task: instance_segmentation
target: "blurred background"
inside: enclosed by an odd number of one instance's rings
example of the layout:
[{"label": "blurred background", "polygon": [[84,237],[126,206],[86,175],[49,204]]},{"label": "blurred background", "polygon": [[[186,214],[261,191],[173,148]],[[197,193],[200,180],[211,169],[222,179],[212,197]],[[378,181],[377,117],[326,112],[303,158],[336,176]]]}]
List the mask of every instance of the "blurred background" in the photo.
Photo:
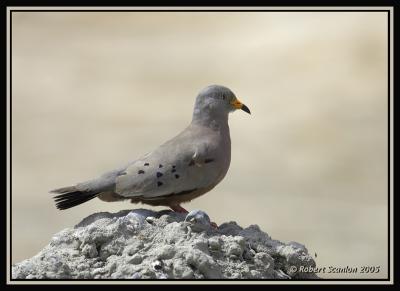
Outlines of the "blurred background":
[{"label": "blurred background", "polygon": [[195,96],[202,88],[213,83],[228,86],[251,109],[252,115],[239,111],[230,115],[232,147],[232,162],[227,176],[214,190],[184,206],[188,209],[203,209],[218,224],[234,220],[244,227],[256,223],[273,238],[286,242],[296,241],[306,245],[319,267],[343,267],[380,266],[381,272],[377,274],[319,274],[326,278],[385,278],[387,274],[387,203],[387,129],[387,13],[365,12],[252,12],[206,13],[202,12],[168,13],[126,12],[122,13],[14,12],[12,16],[12,262],[16,263],[34,255],[42,249],[56,232],[74,225],[91,213],[103,211],[115,212],[123,209],[149,207],[125,202],[107,203],[96,199],[65,212],[56,209],[48,190],[93,178],[138,157],[174,136],[190,123]]}]

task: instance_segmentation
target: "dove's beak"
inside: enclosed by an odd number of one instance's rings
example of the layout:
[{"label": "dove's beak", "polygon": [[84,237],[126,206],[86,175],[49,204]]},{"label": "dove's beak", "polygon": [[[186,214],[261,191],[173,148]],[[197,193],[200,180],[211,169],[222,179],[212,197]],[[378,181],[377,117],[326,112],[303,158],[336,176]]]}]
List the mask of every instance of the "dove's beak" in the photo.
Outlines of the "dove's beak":
[{"label": "dove's beak", "polygon": [[236,99],[232,101],[231,104],[234,108],[243,110],[244,111],[250,114],[251,114],[251,113],[248,107],[242,103],[237,99]]}]

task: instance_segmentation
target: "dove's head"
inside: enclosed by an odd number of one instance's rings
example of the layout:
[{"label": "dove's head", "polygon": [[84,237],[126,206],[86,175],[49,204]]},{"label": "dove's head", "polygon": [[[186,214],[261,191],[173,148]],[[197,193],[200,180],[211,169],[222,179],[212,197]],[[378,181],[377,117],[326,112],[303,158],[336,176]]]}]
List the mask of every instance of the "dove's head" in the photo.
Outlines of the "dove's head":
[{"label": "dove's head", "polygon": [[211,85],[201,90],[196,99],[193,116],[193,119],[210,119],[214,120],[223,119],[227,119],[229,113],[238,109],[242,109],[244,111],[250,114],[249,108],[238,100],[234,93],[228,88],[223,86],[217,85]]}]

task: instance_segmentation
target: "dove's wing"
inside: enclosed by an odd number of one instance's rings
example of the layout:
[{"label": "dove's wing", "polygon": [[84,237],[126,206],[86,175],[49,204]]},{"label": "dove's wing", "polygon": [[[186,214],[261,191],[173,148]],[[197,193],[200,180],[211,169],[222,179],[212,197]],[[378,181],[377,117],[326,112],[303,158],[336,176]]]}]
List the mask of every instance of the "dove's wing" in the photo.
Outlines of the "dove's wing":
[{"label": "dove's wing", "polygon": [[182,132],[180,135],[162,145],[154,151],[139,159],[126,168],[127,169],[116,178],[116,183],[115,192],[120,195],[126,197],[141,197],[148,199],[197,190],[215,185],[219,182],[221,175],[227,173],[224,170],[225,166],[218,160],[221,156],[219,152],[220,148],[218,133],[208,129],[191,127]]}]

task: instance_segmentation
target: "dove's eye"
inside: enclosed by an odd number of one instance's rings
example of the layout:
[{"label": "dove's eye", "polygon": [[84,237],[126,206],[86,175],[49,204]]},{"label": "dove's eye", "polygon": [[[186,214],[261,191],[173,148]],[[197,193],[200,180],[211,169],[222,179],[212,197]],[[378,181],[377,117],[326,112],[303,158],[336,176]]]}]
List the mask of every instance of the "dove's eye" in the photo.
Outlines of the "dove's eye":
[{"label": "dove's eye", "polygon": [[222,97],[223,100],[226,100],[226,96],[224,94]]}]

